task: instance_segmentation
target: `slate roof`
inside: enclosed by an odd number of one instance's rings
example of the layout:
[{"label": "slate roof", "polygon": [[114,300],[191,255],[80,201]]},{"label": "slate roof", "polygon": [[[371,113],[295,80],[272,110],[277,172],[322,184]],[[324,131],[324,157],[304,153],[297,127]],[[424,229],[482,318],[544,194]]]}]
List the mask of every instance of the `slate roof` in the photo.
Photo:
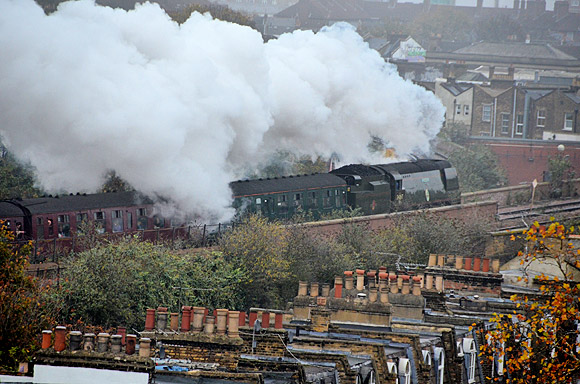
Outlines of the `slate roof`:
[{"label": "slate roof", "polygon": [[564,93],[567,97],[571,99],[574,103],[579,104],[580,102],[580,96],[577,95],[573,93]]},{"label": "slate roof", "polygon": [[477,82],[486,82],[489,80],[486,76],[481,73],[477,72],[466,72],[456,78],[456,81]]},{"label": "slate roof", "polygon": [[501,43],[479,42],[457,50],[453,53],[462,54],[489,56],[498,56],[514,58],[546,59],[567,60],[576,60],[573,56],[564,53],[548,44],[533,44],[511,43]]},{"label": "slate roof", "polygon": [[455,96],[457,96],[474,87],[470,84],[447,83],[441,83],[441,86],[447,90],[452,94]]},{"label": "slate roof", "polygon": [[[149,199],[144,197],[137,192],[120,192],[114,193],[67,195],[55,197],[46,197],[18,200],[13,201],[24,206],[33,214],[41,214],[67,212],[84,211],[110,208],[152,204],[153,202]],[[8,203],[4,201],[0,201],[0,217],[21,216],[22,212],[12,204]]]},{"label": "slate roof", "polygon": [[552,90],[526,90],[526,92],[530,97],[532,100],[536,101],[550,93],[554,91]]},{"label": "slate roof", "polygon": [[307,190],[317,188],[322,188],[345,187],[346,183],[343,179],[332,174],[311,174],[313,175],[292,176],[275,178],[252,180],[240,180],[229,184],[234,197],[268,194],[273,193],[282,193],[288,191],[292,191]]}]

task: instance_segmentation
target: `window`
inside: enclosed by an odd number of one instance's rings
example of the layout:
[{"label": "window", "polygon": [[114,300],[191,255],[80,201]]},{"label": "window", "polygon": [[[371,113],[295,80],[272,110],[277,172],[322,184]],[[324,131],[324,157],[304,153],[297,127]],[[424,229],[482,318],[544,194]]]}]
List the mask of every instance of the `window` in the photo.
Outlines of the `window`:
[{"label": "window", "polygon": [[478,352],[475,346],[475,341],[471,338],[463,338],[463,352],[465,361],[465,365],[467,372],[467,380],[469,384],[475,383],[475,379],[476,361]]},{"label": "window", "polygon": [[47,219],[48,230],[48,234],[49,236],[53,236],[54,234],[54,229],[53,220],[51,219]]},{"label": "window", "polygon": [[39,217],[37,219],[36,239],[44,239],[44,231],[43,218]]},{"label": "window", "polygon": [[568,131],[572,131],[573,127],[573,114],[571,113],[565,113],[564,120],[564,125],[563,130]]},{"label": "window", "polygon": [[332,199],[331,201],[332,195],[332,190],[326,190],[325,193],[323,200],[323,207],[326,208],[330,208],[332,205]]},{"label": "window", "polygon": [[287,195],[281,195],[278,200],[278,202],[277,204],[279,208],[279,213],[284,214],[288,212],[288,199]]},{"label": "window", "polygon": [[461,113],[462,107],[461,109],[461,104],[456,104],[456,114],[460,115]]},{"label": "window", "polygon": [[112,211],[112,230],[114,233],[119,232],[123,232],[124,229],[123,224],[123,212],[120,210],[116,210]]},{"label": "window", "polygon": [[469,115],[469,105],[464,105],[464,112],[463,110],[465,116]]},{"label": "window", "polygon": [[515,130],[516,135],[523,135],[524,121],[524,116],[520,114],[517,115],[516,124],[516,132]]},{"label": "window", "polygon": [[257,205],[261,205],[261,198],[256,198],[255,200],[255,204]]},{"label": "window", "polygon": [[164,228],[165,226],[165,220],[164,218],[157,215],[156,214],[153,218],[153,222],[154,226],[155,229]]},{"label": "window", "polygon": [[294,194],[294,204],[296,207],[300,207],[302,205],[301,198],[302,198],[302,194],[301,193],[298,193]]},{"label": "window", "polygon": [[77,225],[83,222],[87,222],[88,220],[88,214],[86,213],[77,213],[76,216],[76,221]]},{"label": "window", "polygon": [[141,208],[137,209],[137,217],[138,215],[137,222],[137,229],[140,230],[146,230],[148,226],[148,219],[147,215],[146,208]]},{"label": "window", "polygon": [[127,229],[129,230],[133,228],[133,223],[132,216],[133,216],[131,212],[127,212]]},{"label": "window", "polygon": [[58,225],[58,237],[70,237],[70,228],[69,215],[60,215],[57,217]]},{"label": "window", "polygon": [[490,105],[483,105],[482,117],[482,121],[485,122],[491,122],[491,110],[492,106]]},{"label": "window", "polygon": [[544,110],[538,110],[537,113],[537,127],[542,128],[545,126],[546,115],[546,111]]},{"label": "window", "polygon": [[335,207],[337,207],[337,208],[341,206],[341,199],[340,192],[339,190],[335,190]]},{"label": "window", "polygon": [[434,357],[436,368],[436,384],[443,384],[444,380],[445,355],[444,350],[443,348],[439,347],[435,347],[434,350]]},{"label": "window", "polygon": [[502,113],[501,116],[501,133],[504,134],[508,134],[509,132],[509,125],[510,115],[506,113]]},{"label": "window", "polygon": [[106,222],[105,213],[103,212],[95,212],[94,215],[94,219],[96,223],[97,227],[97,232],[101,234],[105,232],[106,226]]},{"label": "window", "polygon": [[308,196],[309,199],[308,204],[311,207],[316,207],[317,205],[317,193],[315,192],[308,192],[307,196]]}]

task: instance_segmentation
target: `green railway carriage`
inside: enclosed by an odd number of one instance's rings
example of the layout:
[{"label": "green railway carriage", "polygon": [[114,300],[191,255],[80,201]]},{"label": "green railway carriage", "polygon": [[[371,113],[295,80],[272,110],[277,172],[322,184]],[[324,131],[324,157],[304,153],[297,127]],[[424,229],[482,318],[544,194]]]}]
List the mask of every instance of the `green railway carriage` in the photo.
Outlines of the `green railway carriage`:
[{"label": "green railway carriage", "polygon": [[332,174],[313,174],[309,175],[294,176],[253,180],[242,180],[230,183],[230,187],[233,193],[234,201],[233,206],[239,211],[246,213],[260,213],[264,216],[273,219],[289,218],[299,211],[310,211],[316,219],[323,214],[338,209],[345,209],[347,205],[346,197],[347,187],[345,180]]}]

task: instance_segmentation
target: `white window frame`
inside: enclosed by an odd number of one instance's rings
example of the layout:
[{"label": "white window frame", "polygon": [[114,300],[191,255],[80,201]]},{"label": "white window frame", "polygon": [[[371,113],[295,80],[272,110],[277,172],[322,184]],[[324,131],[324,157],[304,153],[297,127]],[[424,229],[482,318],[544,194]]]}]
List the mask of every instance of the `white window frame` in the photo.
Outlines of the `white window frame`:
[{"label": "white window frame", "polygon": [[544,109],[538,109],[537,112],[537,124],[536,124],[538,128],[543,128],[545,127],[546,115],[546,110]]},{"label": "white window frame", "polygon": [[438,356],[438,365],[436,368],[436,384],[443,384],[444,380],[445,357],[445,353],[443,348],[439,347],[435,347],[434,352],[435,356]]},{"label": "white window frame", "polygon": [[467,104],[465,104],[463,110],[463,112],[465,116],[469,115],[470,111],[469,110],[469,105]]},{"label": "white window frame", "polygon": [[509,131],[510,114],[508,113],[501,113],[501,133],[504,134],[509,134],[510,129]]},{"label": "white window frame", "polygon": [[573,113],[569,113],[568,112],[564,113],[564,125],[563,130],[566,131],[572,131],[573,129],[574,119],[573,121],[574,117]]},{"label": "white window frame", "polygon": [[524,117],[522,114],[518,114],[517,116],[516,114],[516,123],[515,134],[518,135],[523,135],[524,123]]},{"label": "white window frame", "polygon": [[456,109],[455,113],[458,115],[460,115],[461,114],[462,106],[461,104],[456,104]]},{"label": "white window frame", "polygon": [[485,122],[491,122],[492,109],[492,105],[490,104],[484,104],[482,110],[482,121]]},{"label": "white window frame", "polygon": [[475,382],[476,359],[478,353],[475,347],[475,341],[471,338],[463,338],[463,353],[468,355],[469,362],[469,366],[467,368],[467,379],[468,384],[476,383]]}]

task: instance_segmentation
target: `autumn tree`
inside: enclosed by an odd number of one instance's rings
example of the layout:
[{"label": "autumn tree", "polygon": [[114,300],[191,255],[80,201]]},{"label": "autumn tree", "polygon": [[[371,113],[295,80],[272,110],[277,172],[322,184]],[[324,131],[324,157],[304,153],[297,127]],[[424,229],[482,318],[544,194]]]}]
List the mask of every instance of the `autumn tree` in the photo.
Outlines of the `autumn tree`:
[{"label": "autumn tree", "polygon": [[43,328],[49,324],[51,312],[45,300],[48,287],[43,287],[38,280],[26,274],[26,269],[28,265],[28,258],[31,248],[28,244],[24,245],[16,244],[13,232],[9,231],[2,221],[0,221],[0,370],[9,371],[15,371],[19,362],[27,360],[38,347],[38,338]]},{"label": "autumn tree", "polygon": [[526,251],[519,254],[524,271],[533,263],[540,263],[544,265],[543,270],[553,272],[534,276],[525,275],[524,279],[533,279],[539,287],[537,296],[515,295],[511,298],[518,306],[513,312],[496,314],[491,320],[495,327],[486,333],[487,342],[482,345],[482,352],[492,361],[503,360],[506,370],[507,382],[516,384],[539,383],[575,383],[580,377],[580,349],[578,325],[580,318],[579,304],[580,300],[580,285],[573,273],[580,265],[580,251],[573,246],[569,236],[575,231],[573,227],[567,228],[556,221],[546,227],[535,222],[523,235],[527,243]]},{"label": "autumn tree", "polygon": [[221,254],[214,252],[196,252],[172,251],[161,245],[156,245],[135,237],[125,237],[116,241],[101,240],[85,251],[73,255],[64,261],[61,276],[60,290],[57,295],[62,307],[61,321],[67,323],[75,323],[79,322],[107,327],[123,325],[137,329],[141,329],[144,323],[146,309],[163,305],[177,312],[181,305],[196,305],[217,308],[240,308],[242,299],[240,287],[246,278],[241,268],[224,260]]},{"label": "autumn tree", "polygon": [[571,183],[568,182],[575,177],[575,173],[569,155],[557,154],[559,155],[548,157],[548,173],[550,185],[550,193],[551,197],[558,198],[564,196],[570,196],[574,194]]},{"label": "autumn tree", "polygon": [[266,218],[256,215],[252,215],[243,219],[243,221],[232,230],[224,234],[219,241],[219,248],[228,262],[235,264],[250,277],[245,282],[243,290],[245,298],[245,306],[280,307],[284,304],[280,291],[291,276],[289,268],[290,263],[287,257],[288,243],[288,230],[279,223],[269,222]]}]

